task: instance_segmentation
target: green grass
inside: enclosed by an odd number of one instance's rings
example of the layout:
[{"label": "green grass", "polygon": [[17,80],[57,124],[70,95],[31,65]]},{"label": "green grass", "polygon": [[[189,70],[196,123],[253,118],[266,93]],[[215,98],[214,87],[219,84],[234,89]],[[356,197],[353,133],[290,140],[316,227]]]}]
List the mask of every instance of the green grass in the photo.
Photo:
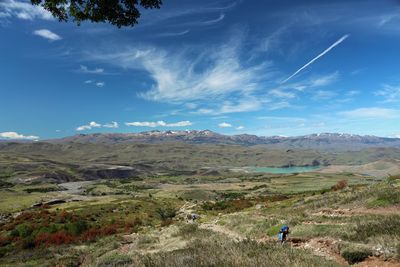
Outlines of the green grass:
[{"label": "green grass", "polygon": [[134,266],[272,266],[340,266],[337,264],[313,255],[307,251],[298,249],[293,249],[288,246],[284,246],[271,244],[263,244],[247,240],[239,242],[235,242],[219,236],[215,235],[214,236],[192,240],[187,248],[170,252],[164,252],[149,254],[142,256],[137,255],[132,257]]},{"label": "green grass", "polygon": [[345,231],[346,231],[346,226],[340,225],[333,225],[335,224],[329,225],[322,224],[320,225],[307,224],[305,225],[299,225],[293,228],[292,232],[292,236],[301,237],[305,237],[309,238],[316,237],[332,237],[334,238],[338,236]]},{"label": "green grass", "polygon": [[98,263],[95,265],[98,267],[112,267],[125,266],[132,265],[133,261],[132,258],[126,255],[122,254],[112,254],[103,257],[99,259]]},{"label": "green grass", "polygon": [[341,235],[350,241],[356,241],[367,242],[370,238],[383,235],[392,237],[397,239],[400,238],[400,215],[378,215],[374,216],[368,216],[356,217],[354,218],[355,224],[353,228],[347,231]]}]

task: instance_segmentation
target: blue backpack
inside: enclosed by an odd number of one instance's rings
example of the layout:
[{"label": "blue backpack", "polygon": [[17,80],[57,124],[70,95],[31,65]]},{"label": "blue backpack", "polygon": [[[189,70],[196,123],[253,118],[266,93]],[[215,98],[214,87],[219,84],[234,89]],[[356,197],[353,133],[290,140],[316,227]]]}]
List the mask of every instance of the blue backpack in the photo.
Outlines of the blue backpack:
[{"label": "blue backpack", "polygon": [[283,239],[283,234],[284,232],[288,232],[289,228],[288,226],[282,226],[280,230],[278,236],[278,238],[281,242]]}]

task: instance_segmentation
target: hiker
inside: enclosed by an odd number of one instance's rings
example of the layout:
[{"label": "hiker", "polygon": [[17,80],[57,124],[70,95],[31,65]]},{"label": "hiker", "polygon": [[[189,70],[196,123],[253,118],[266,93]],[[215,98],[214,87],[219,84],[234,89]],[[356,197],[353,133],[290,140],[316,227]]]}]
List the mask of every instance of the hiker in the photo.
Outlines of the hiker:
[{"label": "hiker", "polygon": [[283,225],[280,230],[278,236],[280,242],[281,240],[281,243],[284,243],[287,239],[289,232],[289,227],[285,225]]},{"label": "hiker", "polygon": [[197,214],[195,212],[194,214],[193,212],[190,216],[193,222],[198,219],[201,217]]}]

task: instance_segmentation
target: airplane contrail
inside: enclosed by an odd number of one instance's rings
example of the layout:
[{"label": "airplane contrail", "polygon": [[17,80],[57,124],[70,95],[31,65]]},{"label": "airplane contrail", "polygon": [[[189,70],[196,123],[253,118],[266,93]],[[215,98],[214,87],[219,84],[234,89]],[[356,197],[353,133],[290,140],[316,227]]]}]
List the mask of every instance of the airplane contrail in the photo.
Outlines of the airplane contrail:
[{"label": "airplane contrail", "polygon": [[343,36],[333,44],[321,53],[306,64],[299,69],[289,77],[283,81],[282,80],[281,84],[285,83],[295,76],[304,69],[326,54],[331,50],[348,38],[351,35],[347,34]]}]

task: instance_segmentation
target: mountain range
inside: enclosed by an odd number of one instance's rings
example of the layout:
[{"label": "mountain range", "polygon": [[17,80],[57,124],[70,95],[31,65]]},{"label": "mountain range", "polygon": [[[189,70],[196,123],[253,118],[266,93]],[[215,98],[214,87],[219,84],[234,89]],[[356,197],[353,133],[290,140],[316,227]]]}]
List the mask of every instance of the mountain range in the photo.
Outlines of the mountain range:
[{"label": "mountain range", "polygon": [[378,147],[393,147],[400,148],[400,138],[393,138],[372,136],[368,135],[364,136],[351,134],[333,133],[323,133],[292,137],[276,136],[259,136],[247,134],[233,135],[224,135],[208,130],[165,131],[156,131],[151,131],[136,133],[108,133],[80,134],[59,139],[44,140],[44,142],[57,143],[93,143],[112,144],[135,143],[152,143],[175,142],[180,142],[192,144],[222,144],[252,146],[257,145],[261,145],[274,148],[313,149],[332,149],[349,150]]}]

